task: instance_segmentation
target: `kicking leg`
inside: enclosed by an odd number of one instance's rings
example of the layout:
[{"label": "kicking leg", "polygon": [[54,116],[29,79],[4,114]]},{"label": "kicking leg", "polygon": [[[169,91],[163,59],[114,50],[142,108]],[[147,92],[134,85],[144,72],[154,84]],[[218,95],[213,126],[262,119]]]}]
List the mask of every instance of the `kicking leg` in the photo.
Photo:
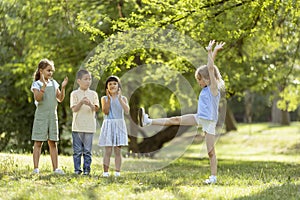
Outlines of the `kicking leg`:
[{"label": "kicking leg", "polygon": [[161,118],[153,119],[149,119],[143,108],[140,108],[139,112],[140,126],[155,125],[165,126],[178,125],[193,126],[197,125],[197,122],[194,114],[188,114],[180,116],[173,117],[167,118]]}]

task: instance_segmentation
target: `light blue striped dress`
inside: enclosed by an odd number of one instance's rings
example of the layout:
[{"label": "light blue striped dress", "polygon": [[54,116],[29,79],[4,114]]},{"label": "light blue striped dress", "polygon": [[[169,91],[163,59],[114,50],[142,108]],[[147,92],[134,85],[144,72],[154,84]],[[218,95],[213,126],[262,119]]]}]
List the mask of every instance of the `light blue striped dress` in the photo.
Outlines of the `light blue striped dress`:
[{"label": "light blue striped dress", "polygon": [[[110,107],[108,115],[104,115],[104,119],[100,132],[99,142],[98,145],[103,147],[104,146],[127,146],[128,144],[128,137],[127,130],[124,118],[124,111],[120,103],[118,98],[111,98]],[[107,101],[107,96],[105,96],[105,100]]]}]

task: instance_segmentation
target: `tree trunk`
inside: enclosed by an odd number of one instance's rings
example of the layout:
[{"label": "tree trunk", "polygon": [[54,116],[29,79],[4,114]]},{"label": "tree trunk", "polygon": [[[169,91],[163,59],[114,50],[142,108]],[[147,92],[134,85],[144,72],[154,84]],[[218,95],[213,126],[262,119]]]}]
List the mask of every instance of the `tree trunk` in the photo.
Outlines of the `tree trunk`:
[{"label": "tree trunk", "polygon": [[279,109],[278,110],[277,103],[279,99],[278,97],[273,99],[272,110],[272,115],[271,113],[272,118],[272,122],[273,124],[288,125],[290,124],[290,115],[288,111],[283,111]]},{"label": "tree trunk", "polygon": [[226,127],[226,132],[232,131],[233,130],[237,130],[236,121],[232,112],[230,108],[228,107],[230,106],[227,106],[226,113],[225,123]]},{"label": "tree trunk", "polygon": [[189,126],[169,126],[164,129],[160,131],[156,134],[151,137],[145,138],[142,142],[138,144],[139,148],[139,153],[152,157],[162,148],[165,143],[170,141],[174,138],[181,135],[191,127]]},{"label": "tree trunk", "polygon": [[288,111],[282,111],[281,114],[282,114],[282,118],[281,125],[290,125],[290,115]]},{"label": "tree trunk", "polygon": [[138,121],[138,106],[136,105],[139,105],[139,94],[135,94],[131,96],[129,104],[130,108],[130,131],[128,135],[129,140],[128,151],[129,153],[134,152],[139,152],[138,147],[137,138],[139,130]]},{"label": "tree trunk", "polygon": [[248,90],[246,90],[245,93],[244,104],[245,102],[245,109],[244,122],[248,123],[252,123],[252,108],[254,97],[254,95]]}]

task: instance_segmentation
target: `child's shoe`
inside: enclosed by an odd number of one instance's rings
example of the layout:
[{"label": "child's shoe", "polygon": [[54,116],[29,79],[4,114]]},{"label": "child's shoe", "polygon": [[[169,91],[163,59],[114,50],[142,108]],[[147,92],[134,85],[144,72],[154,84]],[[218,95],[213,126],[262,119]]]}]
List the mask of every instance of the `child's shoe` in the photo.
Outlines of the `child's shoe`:
[{"label": "child's shoe", "polygon": [[120,172],[115,172],[115,177],[120,177]]},{"label": "child's shoe", "polygon": [[144,108],[140,108],[138,111],[139,123],[140,126],[142,127],[151,125],[151,121],[152,122],[149,118],[148,114],[146,114]]},{"label": "child's shoe", "polygon": [[102,177],[109,177],[109,173],[107,172],[103,172]]},{"label": "child's shoe", "polygon": [[213,175],[210,175],[212,176],[208,176],[210,177],[204,181],[204,183],[209,184],[215,184],[217,181],[217,177]]},{"label": "child's shoe", "polygon": [[80,169],[79,171],[75,171],[76,176],[77,175],[80,175],[82,172]]},{"label": "child's shoe", "polygon": [[88,176],[90,173],[86,171],[87,172],[85,172],[82,174]]},{"label": "child's shoe", "polygon": [[39,174],[39,170],[40,169],[36,168],[33,170],[33,174]]},{"label": "child's shoe", "polygon": [[64,171],[58,168],[54,170],[53,173],[63,175],[65,174]]}]

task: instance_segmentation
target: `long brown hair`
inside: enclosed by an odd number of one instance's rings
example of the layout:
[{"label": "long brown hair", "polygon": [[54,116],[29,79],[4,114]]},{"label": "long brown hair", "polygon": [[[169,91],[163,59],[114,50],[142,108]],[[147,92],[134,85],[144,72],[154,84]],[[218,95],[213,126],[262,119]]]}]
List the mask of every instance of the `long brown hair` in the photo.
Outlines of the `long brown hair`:
[{"label": "long brown hair", "polygon": [[38,65],[38,67],[34,74],[34,80],[36,81],[40,79],[40,69],[44,69],[48,66],[52,66],[54,70],[54,62],[45,58],[41,60],[40,61]]}]

